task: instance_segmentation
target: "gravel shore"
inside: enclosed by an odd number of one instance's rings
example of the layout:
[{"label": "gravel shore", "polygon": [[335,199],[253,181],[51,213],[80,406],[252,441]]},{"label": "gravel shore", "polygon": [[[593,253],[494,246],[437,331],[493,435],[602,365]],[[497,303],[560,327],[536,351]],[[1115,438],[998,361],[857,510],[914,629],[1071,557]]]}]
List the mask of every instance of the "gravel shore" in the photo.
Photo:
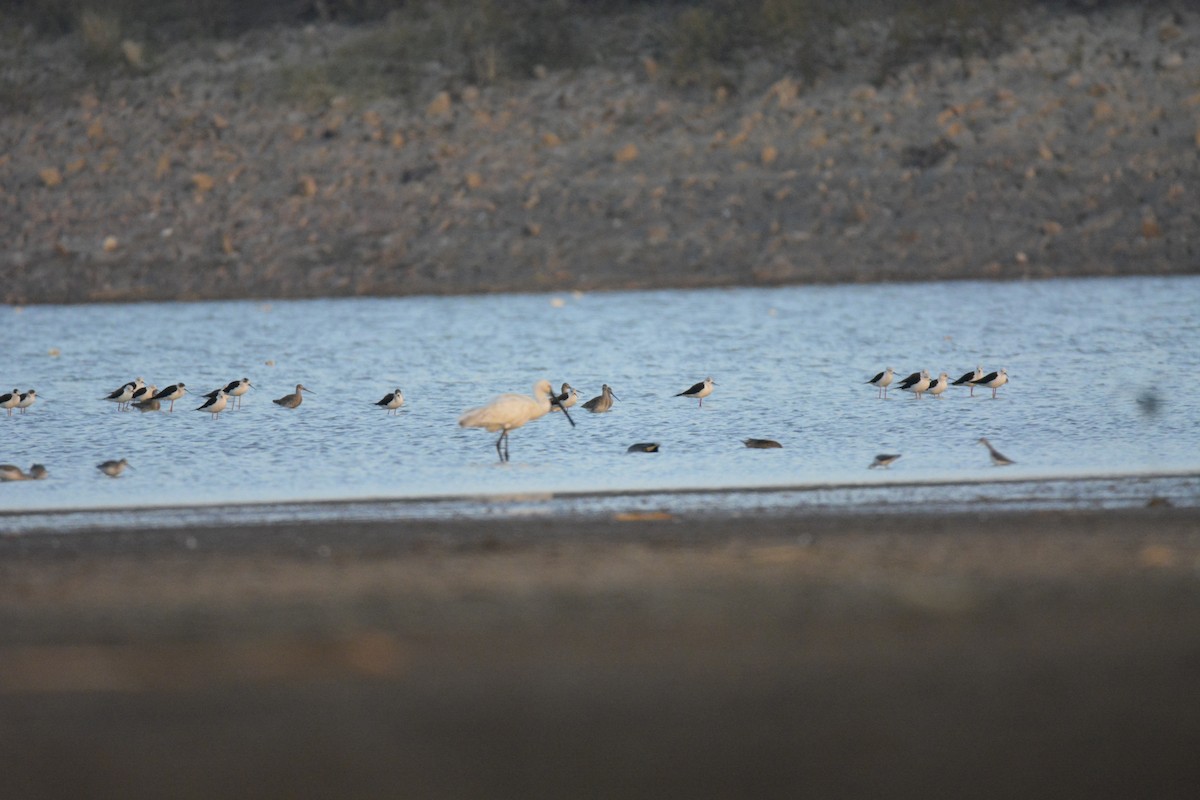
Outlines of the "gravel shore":
[{"label": "gravel shore", "polygon": [[0,50],[0,73],[11,108],[0,116],[0,302],[15,303],[336,296],[1132,274],[1196,272],[1200,173],[1200,12],[1151,3],[1075,13],[1055,5],[1014,16],[1012,45],[995,54],[922,59],[879,73],[884,31],[867,20],[824,42],[829,68],[806,74],[766,60],[744,64],[732,86],[679,88],[652,55],[481,87],[427,75],[421,89],[403,98],[334,91],[323,80],[356,51],[377,47],[386,29],[332,25],[256,30],[236,40],[186,42],[152,53],[126,50],[129,67],[98,70],[82,62],[77,41],[20,38]]},{"label": "gravel shore", "polygon": [[0,538],[0,767],[13,797],[469,797],[924,797],[1191,797],[1200,774],[1194,687],[1200,648],[1200,518],[1195,509],[1151,508],[1135,511],[864,516],[695,517],[423,522],[17,535]]}]

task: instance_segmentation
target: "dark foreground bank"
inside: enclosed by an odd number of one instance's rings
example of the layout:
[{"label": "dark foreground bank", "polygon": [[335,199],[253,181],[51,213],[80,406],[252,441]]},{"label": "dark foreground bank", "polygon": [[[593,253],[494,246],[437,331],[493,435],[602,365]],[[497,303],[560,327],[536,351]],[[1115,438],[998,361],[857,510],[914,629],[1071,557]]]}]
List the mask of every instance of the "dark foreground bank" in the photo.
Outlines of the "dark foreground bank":
[{"label": "dark foreground bank", "polygon": [[1200,511],[1156,508],[1136,511],[870,516],[676,517],[391,523],[9,536],[0,539],[0,772],[11,798],[266,797],[1192,797],[1200,775],[1196,680],[1200,672]]}]

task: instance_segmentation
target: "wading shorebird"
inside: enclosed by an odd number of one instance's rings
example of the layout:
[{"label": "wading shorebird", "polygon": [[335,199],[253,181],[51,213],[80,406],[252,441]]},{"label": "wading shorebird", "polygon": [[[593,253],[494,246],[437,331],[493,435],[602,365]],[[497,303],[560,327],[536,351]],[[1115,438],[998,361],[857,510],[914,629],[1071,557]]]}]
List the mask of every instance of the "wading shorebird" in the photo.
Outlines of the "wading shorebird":
[{"label": "wading shorebird", "polygon": [[108,460],[96,466],[104,474],[113,478],[119,477],[126,467],[132,468],[125,458],[118,460]]},{"label": "wading shorebird", "polygon": [[380,400],[373,404],[388,410],[388,416],[397,413],[399,408],[404,404],[405,399],[401,390],[398,386],[394,392],[388,393]]},{"label": "wading shorebird", "polygon": [[[495,447],[502,463],[509,461],[508,440],[509,432],[547,414],[553,404],[559,404],[548,380],[540,380],[533,387],[532,397],[513,393],[501,394],[484,406],[467,410],[458,418],[459,427],[483,428],[489,432],[501,431],[500,437],[496,440]],[[564,408],[563,412],[573,428],[575,424]]]},{"label": "wading shorebird", "polygon": [[577,391],[567,383],[563,382],[561,391],[557,396],[557,404],[552,403],[551,412],[556,412],[562,409],[568,409],[574,406],[578,401],[579,396]]},{"label": "wading shorebird", "polygon": [[698,408],[702,407],[703,399],[711,394],[715,383],[712,377],[707,377],[703,382],[697,383],[685,390],[675,395],[676,397],[680,396],[697,399],[699,402]]},{"label": "wading shorebird", "polygon": [[20,394],[20,399],[16,407],[20,409],[20,413],[24,414],[29,407],[33,404],[37,397],[37,393],[36,390],[31,388],[26,392]]},{"label": "wading shorebird", "polygon": [[993,372],[984,376],[976,382],[976,385],[992,389],[992,398],[996,399],[997,390],[1008,382],[1007,370],[1003,368],[997,372]]},{"label": "wading shorebird", "polygon": [[42,480],[48,477],[49,473],[46,467],[41,464],[33,464],[30,469],[27,478],[33,480]]},{"label": "wading shorebird", "polygon": [[985,375],[981,365],[977,365],[974,371],[966,373],[952,383],[953,386],[967,385],[970,389],[970,396],[973,397],[973,390],[976,383]]},{"label": "wading shorebird", "polygon": [[931,383],[927,390],[928,393],[939,399],[949,386],[948,374],[945,372],[941,372],[938,378]]},{"label": "wading shorebird", "polygon": [[881,398],[885,398],[887,393],[887,389],[894,380],[893,367],[889,366],[866,382],[877,387],[879,391],[877,396]]},{"label": "wading shorebird", "polygon": [[645,442],[643,443],[637,443],[630,445],[627,449],[626,453],[655,453],[659,452],[660,444],[656,442]]},{"label": "wading shorebird", "polygon": [[228,396],[223,389],[217,391],[215,396],[208,399],[199,407],[194,410],[211,413],[211,419],[216,419],[221,412],[226,409],[228,401]]},{"label": "wading shorebird", "polygon": [[15,388],[11,392],[0,395],[0,408],[4,408],[8,410],[8,415],[11,416],[13,408],[19,404],[21,398],[19,389]]},{"label": "wading shorebird", "polygon": [[1015,462],[1005,456],[994,448],[990,443],[987,438],[982,437],[977,440],[977,444],[982,444],[988,449],[991,460],[994,466],[1005,466],[1014,464]]},{"label": "wading shorebird", "polygon": [[900,389],[913,392],[916,397],[920,399],[922,395],[928,388],[931,382],[928,370],[923,370],[918,373],[914,373],[906,378],[900,385]]},{"label": "wading shorebird", "polygon": [[607,384],[603,384],[601,395],[591,399],[583,404],[583,408],[592,413],[601,413],[608,412],[612,407],[614,399],[620,400]]},{"label": "wading shorebird", "polygon": [[161,401],[152,397],[148,399],[134,402],[132,405],[140,412],[144,413],[149,412],[156,412],[161,410]]},{"label": "wading shorebird", "polygon": [[777,441],[769,439],[753,438],[749,438],[742,441],[745,447],[752,449],[771,449],[782,448],[782,445]]},{"label": "wading shorebird", "polygon": [[250,381],[246,376],[241,379],[230,382],[222,389],[229,397],[236,399],[236,407],[240,409],[242,396],[248,392],[253,387]]},{"label": "wading shorebird", "polygon": [[[150,399],[154,401],[169,401],[169,412],[173,412],[173,403],[188,392],[183,382],[179,382],[152,395]],[[158,408],[144,408],[139,405],[139,410],[158,410]]]},{"label": "wading shorebird", "polygon": [[134,381],[126,383],[119,388],[108,394],[104,399],[111,401],[116,402],[118,410],[125,410],[134,393],[145,386],[143,379],[137,376]]},{"label": "wading shorebird", "polygon": [[889,468],[891,464],[900,458],[902,454],[878,454],[875,457],[873,462],[867,467],[870,469],[882,467],[883,468]]},{"label": "wading shorebird", "polygon": [[139,387],[133,391],[128,402],[131,405],[142,401],[151,399],[157,392],[157,387],[152,384]]},{"label": "wading shorebird", "polygon": [[273,400],[274,403],[285,408],[296,408],[301,404],[303,399],[302,392],[307,391],[312,392],[301,384],[297,384],[295,392]]}]

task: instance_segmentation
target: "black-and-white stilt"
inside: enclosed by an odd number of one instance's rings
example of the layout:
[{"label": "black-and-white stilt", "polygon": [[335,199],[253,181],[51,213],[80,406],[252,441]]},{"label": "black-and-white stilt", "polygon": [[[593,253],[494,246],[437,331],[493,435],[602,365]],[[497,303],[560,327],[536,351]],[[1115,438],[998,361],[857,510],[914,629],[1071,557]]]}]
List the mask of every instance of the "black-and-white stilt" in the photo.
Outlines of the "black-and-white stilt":
[{"label": "black-and-white stilt", "polygon": [[8,415],[11,416],[13,407],[14,409],[20,403],[21,395],[19,389],[15,388],[11,392],[0,395],[0,408],[7,409]]},{"label": "black-and-white stilt", "polygon": [[137,377],[134,381],[128,382],[121,387],[108,394],[105,399],[117,403],[118,410],[126,410],[131,399],[134,393],[146,385],[141,377]]},{"label": "black-and-white stilt", "polygon": [[880,468],[889,468],[891,464],[900,458],[902,454],[877,454],[873,461],[868,467],[869,469]]},{"label": "black-and-white stilt", "polygon": [[152,384],[150,385],[144,385],[135,389],[127,402],[127,407],[135,403],[152,398],[157,393],[157,387]]},{"label": "black-and-white stilt", "polygon": [[942,395],[950,385],[947,372],[941,372],[938,378],[930,384],[926,392],[940,399]]},{"label": "black-and-white stilt", "polygon": [[119,476],[127,467],[132,468],[125,458],[118,460],[108,460],[96,466],[104,474],[110,477],[115,478]]},{"label": "black-and-white stilt", "polygon": [[302,402],[304,391],[312,392],[301,384],[297,384],[295,392],[273,400],[274,403],[286,408],[297,408]]},{"label": "black-and-white stilt", "polygon": [[551,412],[555,412],[561,409],[568,409],[574,406],[578,402],[579,396],[577,391],[567,383],[563,382],[561,391],[557,396],[558,404],[552,404]]},{"label": "black-and-white stilt", "polygon": [[1005,466],[1014,464],[1015,462],[1005,456],[994,448],[986,437],[980,437],[977,441],[977,443],[984,445],[988,450],[992,463],[996,466]]},{"label": "black-and-white stilt", "polygon": [[222,389],[217,391],[215,396],[208,399],[199,407],[194,410],[210,413],[214,421],[220,413],[226,409],[228,402],[228,396]]},{"label": "black-and-white stilt", "polygon": [[405,399],[401,390],[398,386],[394,392],[388,393],[380,400],[374,403],[377,406],[387,409],[389,415],[396,413],[399,408],[404,404]]},{"label": "black-and-white stilt", "polygon": [[773,449],[782,448],[782,445],[777,441],[769,439],[757,438],[749,438],[742,440],[745,447],[752,449]]},{"label": "black-and-white stilt", "polygon": [[[155,401],[169,401],[169,412],[173,412],[173,403],[188,392],[183,381],[179,383],[169,386],[153,395],[151,399]],[[145,410],[158,410],[156,409],[142,409]]]},{"label": "black-and-white stilt", "polygon": [[899,388],[906,391],[911,391],[919,399],[923,393],[927,390],[932,381],[931,380],[928,370],[922,370],[921,372],[910,375],[901,383]]},{"label": "black-and-white stilt", "polygon": [[602,413],[607,412],[612,408],[614,399],[619,400],[607,384],[602,384],[602,394],[592,399],[583,404],[583,408],[592,413]]},{"label": "black-and-white stilt", "polygon": [[253,388],[249,378],[243,377],[242,379],[229,382],[223,389],[228,396],[235,399],[236,403],[236,408],[240,408],[241,404],[241,398],[252,388]]},{"label": "black-and-white stilt", "polygon": [[712,377],[707,377],[703,382],[697,383],[685,390],[675,395],[676,397],[680,396],[697,399],[699,402],[698,408],[702,406],[703,399],[711,394],[715,383]]},{"label": "black-and-white stilt", "polygon": [[1007,370],[1003,368],[997,372],[993,372],[986,375],[976,382],[976,385],[992,389],[992,399],[996,397],[997,390],[1008,382]]},{"label": "black-and-white stilt", "polygon": [[877,396],[885,399],[888,388],[894,380],[894,374],[892,366],[888,366],[885,370],[879,373],[866,383],[876,386],[879,391]]},{"label": "black-and-white stilt", "polygon": [[981,365],[977,365],[974,371],[966,373],[956,380],[951,385],[955,386],[966,385],[970,388],[970,396],[973,397],[973,390],[976,383],[985,375]]},{"label": "black-and-white stilt", "polygon": [[[501,435],[496,441],[495,446],[501,462],[509,461],[508,438],[510,432],[548,413],[551,405],[558,402],[549,380],[540,380],[533,387],[532,396],[511,393],[498,395],[486,405],[464,411],[458,419],[459,427],[481,428],[493,433],[500,431]],[[573,428],[575,424],[564,408],[563,412]]]},{"label": "black-and-white stilt", "polygon": [[17,407],[23,415],[27,410],[34,403],[37,398],[37,394],[36,390],[31,388],[27,392],[21,393]]}]

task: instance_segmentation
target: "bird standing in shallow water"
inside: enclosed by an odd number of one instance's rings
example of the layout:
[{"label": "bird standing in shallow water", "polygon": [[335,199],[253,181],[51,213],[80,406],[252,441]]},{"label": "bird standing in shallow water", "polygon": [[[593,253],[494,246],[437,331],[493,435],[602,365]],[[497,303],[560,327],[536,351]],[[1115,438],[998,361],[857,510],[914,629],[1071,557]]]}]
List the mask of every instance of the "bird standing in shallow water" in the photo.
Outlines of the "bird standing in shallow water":
[{"label": "bird standing in shallow water", "polygon": [[242,396],[247,393],[250,388],[253,388],[249,378],[243,377],[242,379],[229,382],[224,388],[227,395],[236,399],[236,407],[240,409]]},{"label": "bird standing in shallow water", "polygon": [[879,390],[878,397],[882,398],[886,398],[887,389],[894,380],[894,374],[892,366],[887,366],[885,370],[879,373],[866,383],[876,386]]},{"label": "bird standing in shallow water", "polygon": [[301,404],[303,399],[302,392],[307,391],[312,392],[301,384],[296,384],[296,392],[284,396],[284,397],[273,400],[275,404],[288,408],[296,408]]},{"label": "bird standing in shallow water", "polygon": [[216,392],[215,396],[211,397],[195,410],[211,413],[211,418],[215,420],[220,413],[227,408],[228,397],[223,389]]},{"label": "bird standing in shallow water", "polygon": [[883,468],[889,468],[891,464],[897,460],[902,456],[899,454],[877,454],[874,460],[868,467],[870,469],[882,467]]},{"label": "bird standing in shallow water", "polygon": [[125,384],[108,395],[104,398],[117,403],[118,410],[125,410],[126,406],[132,398],[133,394],[145,385],[143,379],[139,376],[133,381]]},{"label": "bird standing in shallow water", "polygon": [[[558,402],[547,379],[534,384],[532,396],[509,393],[499,395],[486,405],[465,411],[458,419],[459,427],[471,427],[482,428],[490,432],[502,431],[496,442],[495,447],[502,463],[509,461],[508,446],[509,432],[547,414],[552,404]],[[564,408],[563,412],[573,428],[575,424]]]},{"label": "bird standing in shallow water", "polygon": [[900,389],[913,392],[916,397],[920,399],[922,395],[928,388],[931,382],[929,374],[927,370],[923,370],[918,373],[914,373],[906,378],[900,385]]},{"label": "bird standing in shallow water", "polygon": [[655,453],[659,452],[660,444],[656,442],[644,442],[630,445],[627,449],[626,453]]},{"label": "bird standing in shallow water", "polygon": [[572,407],[577,403],[579,395],[577,391],[567,383],[563,382],[561,389],[561,393],[557,395],[558,404],[552,404],[551,412],[555,412],[563,409],[568,409]]},{"label": "bird standing in shallow water", "polygon": [[119,460],[109,460],[97,465],[98,469],[107,476],[115,478],[119,476],[127,466],[131,468],[126,459],[123,458]]},{"label": "bird standing in shallow water", "polygon": [[397,411],[404,403],[404,397],[401,390],[398,386],[394,392],[386,394],[383,398],[374,404],[388,410],[388,414],[390,415]]},{"label": "bird standing in shallow water", "polygon": [[675,395],[676,397],[681,396],[698,399],[699,403],[698,408],[702,407],[703,399],[711,394],[715,383],[712,377],[708,377],[703,381],[695,384],[691,387]]},{"label": "bird standing in shallow water", "polygon": [[[151,399],[154,401],[160,401],[165,400],[169,401],[169,412],[173,412],[173,404],[175,400],[179,399],[188,391],[182,381],[178,383],[167,387],[161,391],[153,394]],[[158,410],[157,405],[153,408],[145,408],[141,410]]]},{"label": "bird standing in shallow water", "polygon": [[37,394],[36,390],[31,388],[26,392],[21,394],[17,406],[20,410],[20,413],[24,414],[37,398]]},{"label": "bird standing in shallow water", "polygon": [[21,399],[19,389],[14,388],[11,393],[6,393],[0,396],[0,408],[6,408],[10,417],[12,413],[12,409],[18,405]]},{"label": "bird standing in shallow water", "polygon": [[929,385],[927,392],[940,400],[943,392],[945,392],[949,385],[947,372],[942,372],[936,380]]},{"label": "bird standing in shallow water", "polygon": [[745,447],[753,449],[771,449],[782,448],[782,445],[777,441],[768,439],[754,438],[749,438],[742,441]]},{"label": "bird standing in shallow water", "polygon": [[953,386],[968,385],[970,389],[970,396],[973,397],[973,390],[976,384],[984,375],[981,365],[977,365],[974,371],[966,373],[952,383]]},{"label": "bird standing in shallow water", "polygon": [[976,382],[977,385],[992,389],[992,398],[995,399],[997,391],[999,388],[1008,382],[1007,370],[1003,368],[997,372],[993,372],[986,375]]},{"label": "bird standing in shallow water", "polygon": [[588,401],[583,404],[583,408],[593,413],[603,413],[609,411],[612,407],[614,399],[618,399],[607,384],[602,384],[602,394]]},{"label": "bird standing in shallow water", "polygon": [[1005,466],[1014,464],[1015,462],[1005,456],[994,448],[990,443],[987,438],[982,437],[977,440],[977,443],[982,444],[987,447],[993,465],[998,466]]}]

